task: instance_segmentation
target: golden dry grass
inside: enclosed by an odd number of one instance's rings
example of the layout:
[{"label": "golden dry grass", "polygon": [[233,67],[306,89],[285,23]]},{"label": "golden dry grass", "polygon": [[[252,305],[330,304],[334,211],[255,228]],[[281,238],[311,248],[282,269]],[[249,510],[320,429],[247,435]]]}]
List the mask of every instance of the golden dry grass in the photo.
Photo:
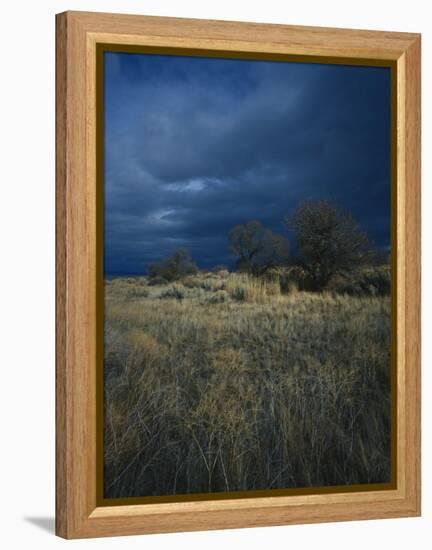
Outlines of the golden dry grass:
[{"label": "golden dry grass", "polygon": [[115,497],[334,485],[389,481],[390,465],[390,302],[387,296],[358,297],[328,293],[316,294],[295,291],[283,296],[277,279],[264,281],[237,274],[198,274],[171,286],[148,286],[145,278],[107,280],[105,296],[105,495]]}]

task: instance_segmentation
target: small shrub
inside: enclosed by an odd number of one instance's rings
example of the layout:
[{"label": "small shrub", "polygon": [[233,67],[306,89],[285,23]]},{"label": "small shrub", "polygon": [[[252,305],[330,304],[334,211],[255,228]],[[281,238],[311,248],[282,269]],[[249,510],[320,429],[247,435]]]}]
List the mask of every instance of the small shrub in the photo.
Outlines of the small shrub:
[{"label": "small shrub", "polygon": [[328,285],[328,289],[340,294],[347,294],[353,296],[386,296],[390,294],[391,283],[390,268],[387,266],[379,266],[377,267],[368,267],[353,273],[346,277],[334,277]]},{"label": "small shrub", "polygon": [[231,297],[235,300],[241,302],[246,301],[247,297],[247,291],[246,287],[238,285],[234,286],[230,289],[230,291]]},{"label": "small shrub", "polygon": [[208,303],[216,304],[219,303],[224,303],[228,301],[229,300],[229,296],[227,292],[223,290],[219,290],[212,294],[208,300]]},{"label": "small shrub", "polygon": [[199,287],[201,283],[200,282],[199,278],[195,276],[188,276],[184,278],[183,277],[182,282],[183,286],[190,289]]},{"label": "small shrub", "polygon": [[225,290],[225,282],[215,278],[206,278],[200,282],[199,286],[203,289],[207,291],[216,292],[221,290]]},{"label": "small shrub", "polygon": [[197,273],[198,270],[189,253],[186,249],[180,248],[174,252],[171,256],[165,258],[159,261],[153,262],[148,266],[148,271],[150,279],[153,279],[157,277],[162,277],[171,282],[179,279],[188,275]]},{"label": "small shrub", "polygon": [[207,291],[213,291],[214,283],[214,281],[208,278],[201,281],[199,287]]},{"label": "small shrub", "polygon": [[157,277],[151,278],[149,279],[148,284],[150,286],[160,286],[168,284],[169,281],[163,277],[159,276],[155,276]]},{"label": "small shrub", "polygon": [[217,281],[214,286],[214,290],[217,291],[224,291],[226,287],[225,281],[221,280],[223,281]]},{"label": "small shrub", "polygon": [[132,286],[131,288],[127,289],[126,294],[127,297],[136,298],[145,298],[149,296],[149,291],[146,287],[140,286]]},{"label": "small shrub", "polygon": [[213,273],[220,274],[222,274],[229,273],[228,269],[225,265],[221,264],[216,266],[212,269]]},{"label": "small shrub", "polygon": [[280,288],[282,293],[288,293],[299,290],[310,290],[312,286],[312,283],[306,271],[300,266],[296,265],[288,268],[281,273],[279,278],[280,284]]},{"label": "small shrub", "polygon": [[382,266],[380,267],[364,269],[363,274],[363,284],[371,286],[375,289],[375,294],[381,296],[389,295],[391,288],[391,275],[389,266]]},{"label": "small shrub", "polygon": [[185,296],[185,290],[183,286],[179,285],[172,285],[172,286],[163,291],[159,294],[159,298],[162,299],[170,299],[170,298],[179,300],[183,300]]}]

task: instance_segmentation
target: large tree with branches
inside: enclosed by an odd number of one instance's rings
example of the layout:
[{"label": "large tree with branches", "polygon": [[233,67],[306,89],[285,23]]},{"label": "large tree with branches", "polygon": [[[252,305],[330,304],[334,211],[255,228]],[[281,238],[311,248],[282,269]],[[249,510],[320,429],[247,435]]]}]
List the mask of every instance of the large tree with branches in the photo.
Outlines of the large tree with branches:
[{"label": "large tree with branches", "polygon": [[295,232],[297,249],[301,259],[301,264],[307,274],[312,290],[323,290],[334,275],[345,275],[362,265],[372,261],[374,253],[366,232],[362,230],[351,213],[328,201],[321,200],[303,202],[292,215],[286,219],[287,227]]},{"label": "large tree with branches", "polygon": [[288,241],[284,236],[274,233],[269,229],[264,227],[260,221],[253,220],[246,223],[237,225],[232,228],[229,233],[230,248],[232,253],[237,257],[236,267],[240,271],[247,272],[257,276],[262,275],[267,272],[270,268],[284,264],[288,257]]}]

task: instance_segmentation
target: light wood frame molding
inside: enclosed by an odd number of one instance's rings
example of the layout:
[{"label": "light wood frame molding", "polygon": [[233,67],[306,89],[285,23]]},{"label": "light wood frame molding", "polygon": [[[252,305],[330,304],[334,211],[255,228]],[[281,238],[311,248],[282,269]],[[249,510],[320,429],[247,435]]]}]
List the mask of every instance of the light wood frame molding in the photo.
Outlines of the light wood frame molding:
[{"label": "light wood frame molding", "polygon": [[[63,538],[74,538],[350,520],[415,516],[420,512],[420,34],[338,29],[79,12],[65,12],[56,16],[56,139],[56,529],[56,533]],[[397,320],[397,438],[397,469],[395,489],[202,501],[98,506],[96,491],[96,368],[97,346],[96,319],[97,224],[96,199],[96,50],[99,43],[199,50],[314,57],[328,63],[332,58],[363,59],[390,62],[396,69],[396,211],[395,266],[397,274],[396,316]]]}]

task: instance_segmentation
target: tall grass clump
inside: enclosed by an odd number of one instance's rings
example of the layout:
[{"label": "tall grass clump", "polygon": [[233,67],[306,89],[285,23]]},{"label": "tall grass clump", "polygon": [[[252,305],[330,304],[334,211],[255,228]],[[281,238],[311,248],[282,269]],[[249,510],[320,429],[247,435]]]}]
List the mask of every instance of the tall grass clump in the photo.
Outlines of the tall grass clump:
[{"label": "tall grass clump", "polygon": [[259,303],[265,302],[280,296],[281,290],[278,276],[274,276],[273,278],[256,277],[246,274],[231,274],[226,280],[225,285],[225,289],[233,299],[240,302]]}]

